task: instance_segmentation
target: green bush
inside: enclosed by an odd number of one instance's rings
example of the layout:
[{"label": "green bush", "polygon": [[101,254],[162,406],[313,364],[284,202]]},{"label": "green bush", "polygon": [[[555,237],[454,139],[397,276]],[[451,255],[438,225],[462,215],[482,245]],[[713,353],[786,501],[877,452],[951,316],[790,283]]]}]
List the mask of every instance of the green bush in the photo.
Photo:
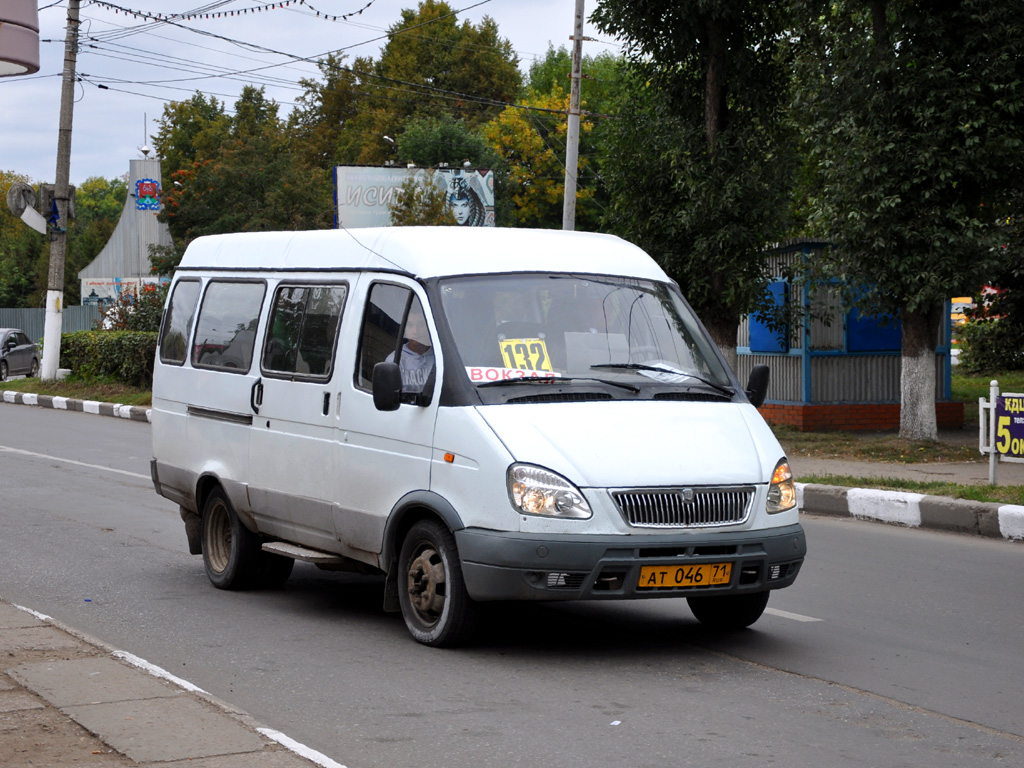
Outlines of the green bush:
[{"label": "green bush", "polygon": [[1000,371],[1011,371],[1024,369],[1024,330],[1020,326],[1005,322],[997,318],[989,318],[970,321],[961,325],[958,330],[960,352],[959,364],[966,373],[982,374]]},{"label": "green bush", "polygon": [[127,385],[148,388],[152,385],[153,369],[158,333],[139,331],[82,331],[62,335],[60,360],[59,367],[71,369],[74,375],[79,378],[100,377],[111,377]]}]

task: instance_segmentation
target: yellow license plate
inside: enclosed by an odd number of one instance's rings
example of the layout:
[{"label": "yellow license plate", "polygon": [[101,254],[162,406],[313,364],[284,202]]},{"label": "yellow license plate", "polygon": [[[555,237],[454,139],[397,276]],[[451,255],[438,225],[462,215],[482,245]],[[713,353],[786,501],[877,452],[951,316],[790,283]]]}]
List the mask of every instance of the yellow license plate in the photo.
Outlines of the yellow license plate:
[{"label": "yellow license plate", "polygon": [[659,588],[682,588],[725,585],[729,584],[731,573],[731,563],[717,563],[711,564],[660,566],[646,566],[641,568],[638,584],[638,589]]}]

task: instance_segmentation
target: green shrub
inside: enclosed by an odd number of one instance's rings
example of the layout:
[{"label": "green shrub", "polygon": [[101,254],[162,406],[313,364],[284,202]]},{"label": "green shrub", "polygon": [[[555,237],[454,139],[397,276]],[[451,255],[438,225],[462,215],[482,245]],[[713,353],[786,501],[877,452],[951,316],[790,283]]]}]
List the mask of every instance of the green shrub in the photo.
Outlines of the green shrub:
[{"label": "green shrub", "polygon": [[60,367],[70,369],[78,378],[99,377],[111,377],[125,384],[145,388],[151,387],[158,332],[137,331],[82,331],[62,335],[60,361]]},{"label": "green shrub", "polygon": [[961,325],[958,330],[960,352],[959,364],[966,373],[981,374],[999,371],[1024,369],[1024,330],[1019,326],[994,318],[988,318],[971,321]]}]

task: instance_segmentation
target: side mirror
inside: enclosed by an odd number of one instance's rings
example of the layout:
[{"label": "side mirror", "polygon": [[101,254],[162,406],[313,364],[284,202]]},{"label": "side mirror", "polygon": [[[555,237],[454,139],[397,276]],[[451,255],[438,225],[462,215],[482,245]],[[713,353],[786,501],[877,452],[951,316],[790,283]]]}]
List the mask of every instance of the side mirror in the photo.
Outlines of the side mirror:
[{"label": "side mirror", "polygon": [[393,362],[381,362],[374,366],[372,374],[372,388],[373,400],[375,408],[381,411],[393,411],[398,409],[401,401],[402,387],[401,371],[398,364]]},{"label": "side mirror", "polygon": [[755,365],[752,370],[750,375],[745,393],[752,405],[759,407],[764,403],[767,393],[770,375],[769,367],[765,365]]}]

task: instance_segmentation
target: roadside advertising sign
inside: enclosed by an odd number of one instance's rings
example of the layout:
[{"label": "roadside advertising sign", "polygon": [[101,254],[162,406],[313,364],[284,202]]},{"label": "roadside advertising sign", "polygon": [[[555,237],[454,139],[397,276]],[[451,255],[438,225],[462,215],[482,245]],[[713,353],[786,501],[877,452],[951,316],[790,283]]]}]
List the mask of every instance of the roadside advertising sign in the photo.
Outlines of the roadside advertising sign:
[{"label": "roadside advertising sign", "polygon": [[996,424],[995,447],[996,452],[1004,458],[1015,458],[1024,460],[1024,394],[1006,393],[996,398]]}]

